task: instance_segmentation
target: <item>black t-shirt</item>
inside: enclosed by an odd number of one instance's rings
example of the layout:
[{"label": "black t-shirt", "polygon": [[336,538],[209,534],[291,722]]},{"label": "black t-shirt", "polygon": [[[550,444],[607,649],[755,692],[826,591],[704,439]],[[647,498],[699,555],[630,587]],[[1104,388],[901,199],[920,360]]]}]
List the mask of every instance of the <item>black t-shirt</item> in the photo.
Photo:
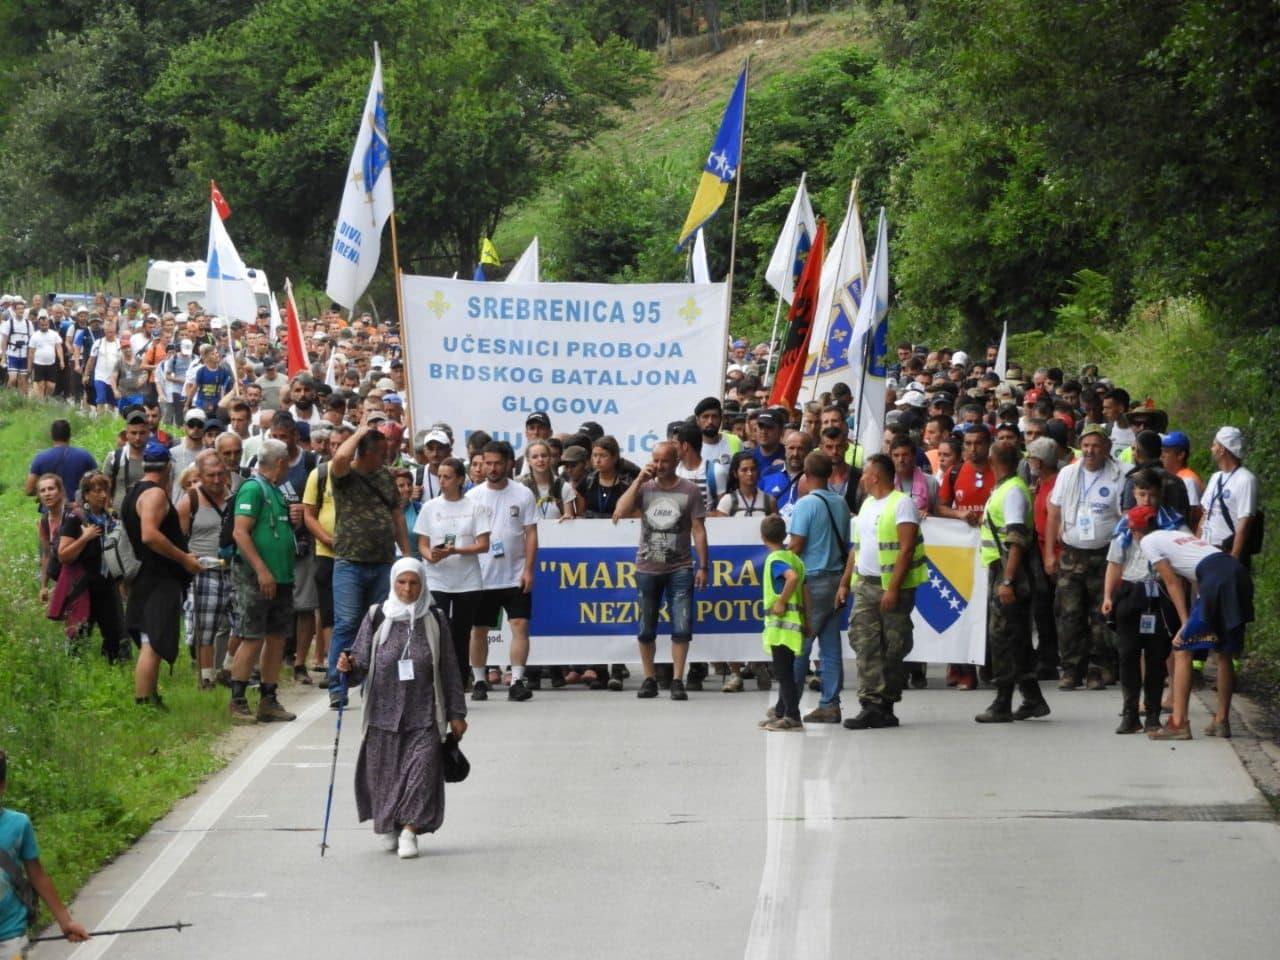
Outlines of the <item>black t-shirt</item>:
[{"label": "black t-shirt", "polygon": [[[103,555],[102,535],[86,544],[77,561],[90,576],[101,575]],[[60,536],[77,539],[82,535],[85,524],[97,522],[101,525],[107,521],[105,517],[94,518],[78,511],[68,511],[63,519]]]}]

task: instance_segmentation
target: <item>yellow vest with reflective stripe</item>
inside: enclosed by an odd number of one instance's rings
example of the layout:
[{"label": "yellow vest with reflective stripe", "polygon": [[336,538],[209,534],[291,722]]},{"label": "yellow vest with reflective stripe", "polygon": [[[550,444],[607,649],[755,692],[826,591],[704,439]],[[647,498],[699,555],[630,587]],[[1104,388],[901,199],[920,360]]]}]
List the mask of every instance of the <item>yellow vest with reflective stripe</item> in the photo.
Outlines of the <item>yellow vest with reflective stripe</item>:
[{"label": "yellow vest with reflective stripe", "polygon": [[1033,500],[1029,487],[1021,478],[1014,474],[1002,481],[992,493],[985,507],[985,514],[981,525],[982,535],[981,558],[984,565],[988,565],[1000,559],[1003,542],[1002,538],[1005,527],[1004,506],[1009,492],[1015,488],[1020,489],[1025,497],[1029,511]]},{"label": "yellow vest with reflective stripe", "polygon": [[[787,646],[797,655],[801,653],[803,637],[802,601],[805,570],[803,563],[794,552],[787,550],[776,550],[768,554],[764,562],[763,591],[764,598],[763,645],[767,653],[773,646]],[[798,575],[798,583],[787,603],[784,615],[778,618],[771,608],[781,594],[774,587],[774,569],[776,564],[784,564]]]},{"label": "yellow vest with reflective stripe", "polygon": [[[896,522],[896,504],[907,495],[894,489],[883,500],[883,507],[877,523],[878,559],[881,572],[880,578],[882,587],[887,589],[891,583],[894,570],[901,551]],[[901,585],[902,589],[916,588],[927,579],[922,527],[916,540],[910,565]],[[855,525],[853,549],[856,554],[860,546],[858,525]],[[855,563],[852,581],[856,581],[858,576]]]}]

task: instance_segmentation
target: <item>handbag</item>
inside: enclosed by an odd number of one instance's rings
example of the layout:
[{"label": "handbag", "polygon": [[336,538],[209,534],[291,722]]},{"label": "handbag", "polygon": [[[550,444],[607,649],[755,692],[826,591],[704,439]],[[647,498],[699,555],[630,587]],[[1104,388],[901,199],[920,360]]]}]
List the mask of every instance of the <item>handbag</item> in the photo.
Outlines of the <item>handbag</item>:
[{"label": "handbag", "polygon": [[459,742],[451,732],[442,742],[442,764],[443,778],[446,783],[458,783],[467,779],[471,768],[469,761],[461,751]]}]

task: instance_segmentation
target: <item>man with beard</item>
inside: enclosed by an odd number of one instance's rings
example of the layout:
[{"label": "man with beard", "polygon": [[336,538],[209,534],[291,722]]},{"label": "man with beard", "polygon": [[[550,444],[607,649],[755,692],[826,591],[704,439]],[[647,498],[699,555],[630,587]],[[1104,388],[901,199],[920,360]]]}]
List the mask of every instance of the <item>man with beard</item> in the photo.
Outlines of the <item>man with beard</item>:
[{"label": "man with beard", "polygon": [[291,387],[289,396],[292,402],[288,412],[299,422],[305,422],[313,426],[318,424],[323,418],[321,412],[316,404],[317,396],[315,382],[309,375],[302,373],[295,378]]},{"label": "man with beard", "polygon": [[701,457],[704,461],[718,463],[723,467],[728,467],[733,455],[742,449],[742,441],[732,434],[722,433],[723,411],[721,401],[715,397],[707,397],[698,403],[694,411],[694,416],[702,437]]}]

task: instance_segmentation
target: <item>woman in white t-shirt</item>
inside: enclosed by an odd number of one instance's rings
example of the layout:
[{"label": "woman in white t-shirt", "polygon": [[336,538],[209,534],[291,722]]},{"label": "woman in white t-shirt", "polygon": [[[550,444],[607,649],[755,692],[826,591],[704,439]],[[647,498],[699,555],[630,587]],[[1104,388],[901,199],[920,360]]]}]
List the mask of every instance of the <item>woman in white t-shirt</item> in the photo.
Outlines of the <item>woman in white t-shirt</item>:
[{"label": "woman in white t-shirt", "polygon": [[463,496],[463,487],[467,477],[466,466],[457,458],[448,458],[440,465],[438,475],[441,493],[422,506],[413,529],[419,538],[419,552],[427,572],[427,581],[434,603],[447,615],[464,685],[468,681],[469,643],[482,584],[479,556],[488,552],[490,545],[491,517],[483,505]]},{"label": "woman in white t-shirt", "polygon": [[774,497],[758,488],[759,468],[756,460],[750,451],[744,451],[734,455],[730,463],[727,491],[719,500],[711,516],[757,516],[762,517],[776,513],[778,509]]}]

